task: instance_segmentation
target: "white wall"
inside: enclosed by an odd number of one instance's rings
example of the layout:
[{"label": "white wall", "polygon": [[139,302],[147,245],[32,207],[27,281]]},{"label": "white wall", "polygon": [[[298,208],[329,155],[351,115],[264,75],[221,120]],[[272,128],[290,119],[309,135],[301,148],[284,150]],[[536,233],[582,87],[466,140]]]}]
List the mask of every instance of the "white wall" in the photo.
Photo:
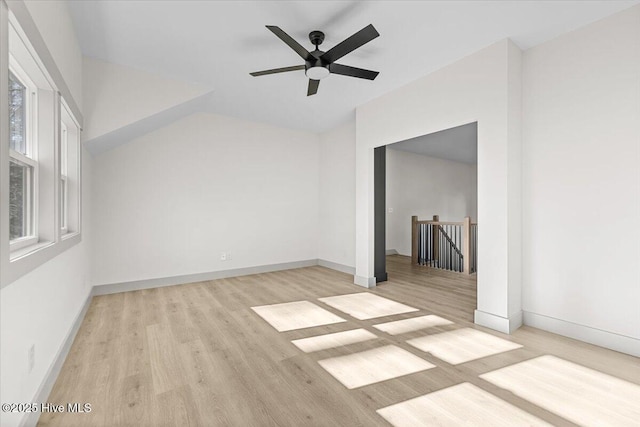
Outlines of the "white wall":
[{"label": "white wall", "polygon": [[53,0],[42,1],[36,0],[29,0],[24,2],[59,69],[73,97],[79,108],[83,109],[82,60],[80,47],[75,32],[67,1]]},{"label": "white wall", "polygon": [[355,159],[355,121],[350,121],[329,132],[320,135],[320,195],[318,259],[327,261],[351,268],[355,268],[355,171],[354,167]]},{"label": "white wall", "polygon": [[[46,379],[51,379],[49,371],[84,305],[92,288],[89,249],[90,244],[88,231],[91,225],[89,210],[91,158],[85,149],[83,156],[83,241],[0,290],[0,360],[1,366],[0,397],[3,402],[35,402],[36,393]],[[23,413],[1,413],[0,418],[0,426],[17,426],[22,418]],[[28,372],[28,349],[35,344],[35,362],[33,371]]]},{"label": "white wall", "polygon": [[[90,191],[91,157],[84,151],[83,158],[83,219],[82,242],[49,261],[0,290],[0,401],[5,402],[33,402],[37,391],[41,386],[76,317],[81,310],[91,288],[88,247],[90,216],[88,208]],[[81,60],[79,47],[74,35],[65,2],[27,2],[28,8],[69,88],[77,104],[81,104]],[[25,414],[1,412],[0,425],[5,426],[17,426]],[[30,345],[35,345],[35,364],[32,372],[28,373],[27,356]]]},{"label": "white wall", "polygon": [[167,78],[132,68],[95,59],[83,57],[83,80],[85,125],[84,134],[85,140],[90,140],[118,129],[195,98],[207,92],[205,88],[200,86]]},{"label": "white wall", "polygon": [[400,255],[411,256],[411,216],[416,215],[421,219],[431,219],[433,215],[439,215],[441,221],[462,221],[465,216],[470,216],[473,222],[477,222],[477,165],[440,159],[394,149],[387,147],[386,154],[386,248],[396,250]]},{"label": "white wall", "polygon": [[371,287],[373,280],[373,148],[472,122],[478,122],[478,222],[480,228],[478,246],[478,308],[475,322],[507,332],[519,326],[521,321],[520,302],[520,270],[517,262],[521,255],[520,235],[519,182],[518,177],[521,167],[519,155],[521,143],[518,130],[520,117],[519,65],[521,58],[519,49],[508,40],[504,40],[390,93],[357,108],[356,119],[356,283]]},{"label": "white wall", "polygon": [[[95,216],[94,283],[98,285],[177,276],[288,262],[317,259],[318,219],[319,136],[309,133],[289,130],[202,112],[191,116],[95,157],[93,195]],[[231,252],[232,259],[224,262],[219,259],[222,252]]]},{"label": "white wall", "polygon": [[526,321],[548,329],[629,352],[635,346],[635,354],[640,355],[640,195],[640,5],[526,51],[524,58],[524,254],[524,282],[523,307]]}]

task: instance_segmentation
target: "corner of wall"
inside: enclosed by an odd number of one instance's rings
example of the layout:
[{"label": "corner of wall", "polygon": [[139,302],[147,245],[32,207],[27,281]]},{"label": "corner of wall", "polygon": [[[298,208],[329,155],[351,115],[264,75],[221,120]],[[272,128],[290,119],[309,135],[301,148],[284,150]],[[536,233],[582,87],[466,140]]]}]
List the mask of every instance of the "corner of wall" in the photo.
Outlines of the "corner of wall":
[{"label": "corner of wall", "polygon": [[522,235],[523,231],[523,199],[522,195],[523,187],[522,170],[523,166],[522,151],[522,124],[523,120],[522,95],[522,63],[523,57],[521,49],[508,38],[507,43],[507,106],[508,121],[507,126],[507,152],[508,160],[507,169],[508,231],[508,287],[509,291],[508,300],[508,312],[509,316],[519,313],[520,325],[522,316],[522,297],[523,275],[522,267],[523,245]]}]

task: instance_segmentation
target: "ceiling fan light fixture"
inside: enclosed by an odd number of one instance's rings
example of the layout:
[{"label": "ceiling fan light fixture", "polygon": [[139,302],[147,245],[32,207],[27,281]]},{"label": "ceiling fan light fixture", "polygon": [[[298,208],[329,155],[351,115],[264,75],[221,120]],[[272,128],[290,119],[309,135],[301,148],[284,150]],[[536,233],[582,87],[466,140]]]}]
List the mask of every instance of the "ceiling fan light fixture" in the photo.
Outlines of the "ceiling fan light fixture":
[{"label": "ceiling fan light fixture", "polygon": [[328,76],[330,73],[329,69],[325,67],[318,65],[319,66],[315,66],[307,68],[305,72],[306,76],[310,79],[315,80],[320,80]]}]

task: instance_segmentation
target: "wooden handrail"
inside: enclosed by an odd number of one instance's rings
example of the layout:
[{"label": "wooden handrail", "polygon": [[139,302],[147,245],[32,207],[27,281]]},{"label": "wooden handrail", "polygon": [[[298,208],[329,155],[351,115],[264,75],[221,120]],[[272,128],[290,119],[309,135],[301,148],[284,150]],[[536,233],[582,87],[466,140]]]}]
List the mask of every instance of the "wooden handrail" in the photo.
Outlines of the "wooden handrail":
[{"label": "wooden handrail", "polygon": [[[425,224],[446,225],[464,225],[464,221],[462,222],[444,222],[440,221],[424,220],[417,220],[417,224]],[[474,225],[476,226],[479,224],[476,222],[471,222],[470,225]]]},{"label": "wooden handrail", "polygon": [[443,225],[452,225],[463,226],[465,222],[449,222],[435,221],[427,220],[423,220],[421,221],[417,221],[418,224],[424,224]]}]

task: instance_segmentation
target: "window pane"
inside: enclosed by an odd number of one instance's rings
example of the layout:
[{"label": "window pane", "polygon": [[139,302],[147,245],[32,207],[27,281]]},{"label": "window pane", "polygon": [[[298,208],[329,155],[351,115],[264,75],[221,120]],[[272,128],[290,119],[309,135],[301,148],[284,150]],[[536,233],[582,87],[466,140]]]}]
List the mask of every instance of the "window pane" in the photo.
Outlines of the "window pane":
[{"label": "window pane", "polygon": [[31,193],[29,185],[30,185],[32,169],[30,166],[11,160],[10,163],[10,185],[9,198],[10,220],[10,240],[12,240],[29,235],[30,227],[29,220],[30,216],[30,197]]},{"label": "window pane", "polygon": [[9,140],[10,148],[25,155],[27,154],[26,145],[26,87],[11,73],[9,73],[9,116],[10,138]]}]

